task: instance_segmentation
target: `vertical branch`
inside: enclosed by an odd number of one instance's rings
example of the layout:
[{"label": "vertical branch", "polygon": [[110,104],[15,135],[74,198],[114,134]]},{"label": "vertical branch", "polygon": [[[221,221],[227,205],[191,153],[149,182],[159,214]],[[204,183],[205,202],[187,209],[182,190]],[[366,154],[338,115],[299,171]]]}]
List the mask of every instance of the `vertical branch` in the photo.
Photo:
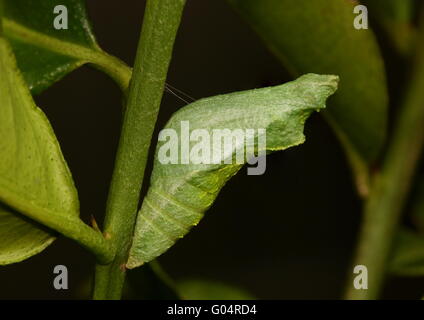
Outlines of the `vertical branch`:
[{"label": "vertical branch", "polygon": [[368,290],[354,290],[351,281],[348,285],[347,299],[376,299],[381,289],[385,274],[385,267],[391,247],[393,237],[397,227],[410,187],[424,143],[424,31],[422,27],[416,55],[417,59],[411,84],[404,103],[401,109],[393,138],[390,145],[381,171],[374,180],[370,195],[365,205],[363,222],[355,265],[365,265],[368,269]]},{"label": "vertical branch", "polygon": [[112,264],[105,266],[96,266],[94,299],[120,299],[125,276],[125,265],[132,239],[139,201],[139,195],[142,184],[151,141],[156,122],[163,93],[167,73],[172,54],[173,46],[186,0],[148,0],[146,6],[142,29],[129,91],[122,129],[107,206],[105,225],[105,231],[110,238],[117,251],[116,257]]}]

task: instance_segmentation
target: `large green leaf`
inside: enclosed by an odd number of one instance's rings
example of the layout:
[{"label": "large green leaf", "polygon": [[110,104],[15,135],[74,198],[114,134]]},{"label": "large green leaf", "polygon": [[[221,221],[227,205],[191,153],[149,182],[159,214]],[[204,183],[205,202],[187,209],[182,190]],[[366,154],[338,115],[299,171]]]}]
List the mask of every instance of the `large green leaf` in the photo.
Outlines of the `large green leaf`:
[{"label": "large green leaf", "polygon": [[[30,93],[17,67],[12,50],[6,40],[0,37],[0,185],[0,201],[8,206],[34,220],[75,239],[95,251],[109,250],[104,245],[102,236],[84,224],[79,218],[79,203],[77,193],[70,173],[50,124],[41,110],[35,106]],[[34,224],[24,221],[18,222],[16,215],[12,217],[11,213],[2,209],[1,232],[11,234],[11,226],[15,225],[15,237],[23,237],[19,248],[19,252],[14,256],[6,252],[0,254],[5,260],[0,261],[1,264],[19,261],[39,251],[52,241],[51,236],[45,233]],[[11,248],[7,246],[1,248],[7,251]],[[33,238],[33,246],[29,239]],[[102,258],[105,252],[100,252]]]},{"label": "large green leaf", "polygon": [[367,193],[366,168],[368,163],[376,159],[385,140],[388,98],[384,66],[379,49],[372,31],[368,30],[356,30],[353,25],[355,16],[353,10],[355,5],[353,1],[337,0],[229,0],[236,10],[244,17],[263,39],[270,49],[294,75],[306,73],[336,74],[340,76],[340,87],[325,114],[341,140],[356,171],[360,191]]},{"label": "large green leaf", "polygon": [[[143,202],[142,207],[138,215],[134,237],[127,266],[133,268],[152,260],[164,252],[201,220],[205,211],[212,205],[222,187],[242,167],[252,148],[256,148],[258,152],[283,150],[303,143],[304,139],[303,130],[305,121],[312,112],[324,108],[326,99],[335,92],[338,80],[337,76],[325,76],[308,74],[292,82],[279,86],[229,94],[199,100],[183,108],[174,114],[160,135],[149,191]],[[180,136],[182,141],[181,146],[186,143],[190,143],[191,154],[196,155],[193,151],[202,149],[201,153],[204,157],[198,165],[185,159],[187,154],[181,149],[181,158],[174,164],[165,164],[162,158],[164,150],[178,148]],[[215,135],[217,129],[226,129],[233,133],[237,130],[254,129],[255,142],[244,139],[217,145],[207,138]],[[203,134],[206,138],[197,137],[196,141],[185,141],[183,125],[189,123],[189,133]],[[262,139],[265,134],[258,129],[266,129],[266,147],[256,143],[257,139]],[[175,133],[176,139],[162,139],[168,134]],[[244,159],[237,158],[240,152]],[[209,161],[214,156],[215,162]]]},{"label": "large green leaf", "polygon": [[[5,0],[5,9],[4,28],[5,34],[9,39],[16,55],[19,67],[28,85],[33,93],[40,92],[73,70],[86,63],[90,63],[107,73],[124,89],[127,87],[130,75],[130,69],[117,59],[103,52],[96,43],[91,27],[88,21],[84,0],[44,0],[40,1],[28,0]],[[65,5],[68,11],[68,29],[56,30],[53,25],[55,17],[54,8],[58,5]]]}]

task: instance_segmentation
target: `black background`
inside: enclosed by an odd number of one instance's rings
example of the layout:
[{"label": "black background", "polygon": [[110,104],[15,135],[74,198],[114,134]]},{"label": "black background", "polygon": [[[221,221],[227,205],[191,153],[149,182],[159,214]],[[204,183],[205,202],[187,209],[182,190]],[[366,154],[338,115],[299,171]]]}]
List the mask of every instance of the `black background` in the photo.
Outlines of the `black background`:
[{"label": "black background", "polygon": [[[313,115],[306,125],[306,143],[299,147],[268,156],[266,173],[262,176],[247,176],[244,169],[224,188],[213,207],[195,229],[159,259],[167,271],[176,279],[196,277],[225,282],[242,287],[261,299],[341,299],[346,277],[350,272],[350,262],[360,220],[361,203],[352,186],[351,176],[341,148],[327,125],[319,115]],[[188,2],[177,40],[168,80],[170,84],[197,98],[246,89],[279,84],[291,79],[287,73],[266,49],[258,38],[223,0],[193,0]],[[112,81],[103,74],[84,66],[36,98],[37,103],[47,114],[55,130],[79,191],[83,219],[87,221],[90,215],[94,215],[98,221],[102,221],[119,133],[121,116],[121,93]],[[20,298],[87,298],[88,281],[93,271],[94,261],[91,255],[68,239],[61,238],[42,253],[24,262],[0,268],[0,299]],[[132,66],[143,13],[144,1],[93,1],[88,1],[89,11],[99,43],[106,50]],[[418,298],[422,293],[423,279],[390,278],[384,294],[385,298]],[[53,290],[53,267],[62,263],[68,267],[70,289],[66,292]],[[159,129],[173,112],[186,103],[165,92],[159,120]]]}]

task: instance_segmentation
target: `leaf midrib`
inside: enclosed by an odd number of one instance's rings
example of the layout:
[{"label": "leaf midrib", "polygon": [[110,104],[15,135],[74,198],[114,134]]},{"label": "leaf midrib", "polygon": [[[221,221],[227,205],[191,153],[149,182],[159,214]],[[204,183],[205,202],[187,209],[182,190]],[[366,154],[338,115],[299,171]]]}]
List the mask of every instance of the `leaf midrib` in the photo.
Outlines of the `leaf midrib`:
[{"label": "leaf midrib", "polygon": [[22,41],[29,44],[52,51],[58,54],[70,57],[78,60],[83,64],[90,63],[102,71],[106,73],[115,80],[122,90],[127,90],[132,71],[127,65],[117,58],[106,53],[94,41],[92,48],[83,46],[72,42],[62,40],[30,29],[21,24],[15,22],[7,18],[3,18],[3,26],[5,35],[10,38]]},{"label": "leaf midrib", "polygon": [[40,47],[81,60],[88,62],[92,61],[100,53],[101,49],[94,43],[95,48],[91,49],[75,43],[64,41],[30,29],[7,18],[3,18],[3,24],[5,33],[8,37],[24,41],[25,42]]}]

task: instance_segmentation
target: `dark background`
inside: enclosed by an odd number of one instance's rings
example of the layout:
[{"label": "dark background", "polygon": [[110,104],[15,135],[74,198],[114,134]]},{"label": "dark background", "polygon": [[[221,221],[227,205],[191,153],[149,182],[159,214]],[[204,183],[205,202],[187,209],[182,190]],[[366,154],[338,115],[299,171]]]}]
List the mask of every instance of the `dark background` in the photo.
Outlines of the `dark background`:
[{"label": "dark background", "polygon": [[[361,204],[352,186],[351,176],[341,148],[327,125],[319,115],[313,115],[306,125],[306,143],[299,147],[270,155],[267,160],[267,170],[264,176],[247,176],[244,170],[229,182],[199,225],[159,259],[165,269],[176,279],[198,277],[236,285],[247,290],[258,298],[273,299],[332,299],[341,298],[347,275],[351,273],[350,263],[360,220]],[[168,80],[170,84],[196,98],[282,83],[291,79],[287,73],[266,49],[258,38],[223,0],[193,0],[188,3],[176,44]],[[87,221],[90,215],[94,215],[98,221],[102,221],[119,133],[121,116],[121,93],[111,80],[101,73],[84,66],[36,98],[37,103],[47,114],[55,130],[79,191],[83,219]],[[23,298],[86,298],[88,283],[93,271],[94,261],[90,254],[66,238],[61,238],[42,253],[24,262],[0,268],[0,299]],[[90,14],[99,43],[106,50],[132,66],[143,13],[144,1],[88,1]],[[385,298],[419,298],[424,279],[390,278],[385,290]],[[53,289],[53,267],[59,264],[67,265],[69,272],[69,291],[57,291]],[[174,96],[165,92],[159,122],[159,129],[173,112],[186,104]]]}]

